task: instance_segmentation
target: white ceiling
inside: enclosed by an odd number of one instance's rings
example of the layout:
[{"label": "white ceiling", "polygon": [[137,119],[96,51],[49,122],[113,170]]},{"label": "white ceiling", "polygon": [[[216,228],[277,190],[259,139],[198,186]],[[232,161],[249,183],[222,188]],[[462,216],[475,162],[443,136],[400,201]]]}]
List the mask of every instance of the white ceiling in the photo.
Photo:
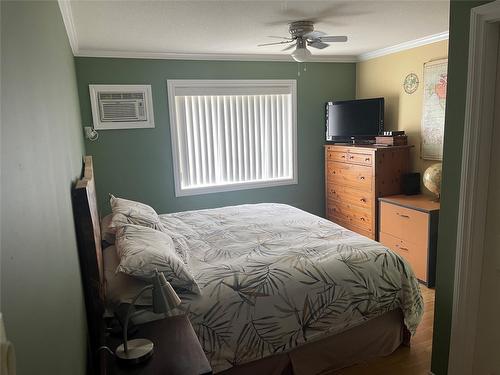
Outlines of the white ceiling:
[{"label": "white ceiling", "polygon": [[257,57],[270,60],[287,58],[290,52],[281,52],[282,46],[257,47],[258,43],[272,42],[268,35],[288,36],[288,22],[303,19],[318,19],[315,28],[331,35],[348,35],[348,43],[336,43],[323,50],[312,49],[313,54],[320,59],[341,60],[352,60],[366,53],[400,44],[435,35],[448,31],[449,2],[445,0],[431,1],[375,1],[245,1],[241,0],[225,1],[218,0],[192,1],[157,1],[149,0],[137,1],[123,0],[103,1],[73,0],[69,3],[60,0],[62,12],[75,55],[110,56],[190,57],[203,56],[218,58]]}]

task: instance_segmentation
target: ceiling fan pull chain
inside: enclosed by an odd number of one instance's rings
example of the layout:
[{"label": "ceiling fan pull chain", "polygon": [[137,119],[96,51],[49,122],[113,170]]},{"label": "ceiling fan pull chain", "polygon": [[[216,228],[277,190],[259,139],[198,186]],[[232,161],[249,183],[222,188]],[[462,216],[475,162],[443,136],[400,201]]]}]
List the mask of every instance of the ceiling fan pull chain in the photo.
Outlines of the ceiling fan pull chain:
[{"label": "ceiling fan pull chain", "polygon": [[303,71],[306,72],[307,70],[307,65],[308,64],[304,63],[304,67]]},{"label": "ceiling fan pull chain", "polygon": [[297,72],[299,78],[301,74],[300,69],[300,64],[298,61],[297,65],[298,69]]}]

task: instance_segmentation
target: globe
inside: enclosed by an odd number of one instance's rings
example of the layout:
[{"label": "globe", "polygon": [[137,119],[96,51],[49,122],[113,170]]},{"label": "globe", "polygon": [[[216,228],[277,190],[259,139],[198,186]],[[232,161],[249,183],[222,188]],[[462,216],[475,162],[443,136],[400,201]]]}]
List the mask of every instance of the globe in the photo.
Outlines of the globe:
[{"label": "globe", "polygon": [[442,173],[442,163],[435,163],[426,169],[423,175],[423,183],[426,188],[430,191],[436,195],[437,200],[439,200],[440,196],[441,185]]}]

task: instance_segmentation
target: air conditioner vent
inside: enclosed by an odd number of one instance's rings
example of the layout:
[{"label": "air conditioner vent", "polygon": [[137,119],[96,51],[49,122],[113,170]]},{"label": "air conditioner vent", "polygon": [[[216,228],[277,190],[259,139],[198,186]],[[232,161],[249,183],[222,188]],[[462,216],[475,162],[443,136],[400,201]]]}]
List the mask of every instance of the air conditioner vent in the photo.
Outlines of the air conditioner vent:
[{"label": "air conditioner vent", "polygon": [[112,129],[139,128],[149,128],[154,127],[151,93],[151,86],[147,85],[89,85],[94,123],[94,128],[99,130]]},{"label": "air conditioner vent", "polygon": [[132,99],[144,99],[144,93],[140,92],[136,92],[136,93],[132,92],[120,93],[104,92],[100,92],[99,95],[99,100],[111,100]]}]

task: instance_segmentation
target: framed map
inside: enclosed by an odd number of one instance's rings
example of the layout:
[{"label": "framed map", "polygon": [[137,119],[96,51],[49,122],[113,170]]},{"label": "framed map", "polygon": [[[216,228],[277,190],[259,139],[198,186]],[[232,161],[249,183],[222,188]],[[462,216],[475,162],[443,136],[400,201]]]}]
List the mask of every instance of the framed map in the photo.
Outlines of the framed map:
[{"label": "framed map", "polygon": [[447,86],[447,59],[432,61],[424,64],[423,85],[423,105],[421,129],[421,158],[429,160],[442,160],[443,147],[444,127]]}]

